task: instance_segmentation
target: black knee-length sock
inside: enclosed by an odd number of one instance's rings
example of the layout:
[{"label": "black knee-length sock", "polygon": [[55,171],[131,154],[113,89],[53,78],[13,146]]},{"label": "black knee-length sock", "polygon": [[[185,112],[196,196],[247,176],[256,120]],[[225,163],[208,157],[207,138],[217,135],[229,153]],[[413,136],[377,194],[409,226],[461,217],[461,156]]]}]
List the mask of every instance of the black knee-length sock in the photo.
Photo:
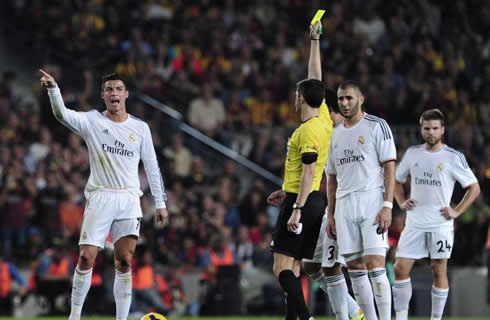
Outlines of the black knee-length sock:
[{"label": "black knee-length sock", "polygon": [[297,310],[297,312],[301,320],[307,320],[310,318],[310,314],[306,305],[300,281],[294,274],[291,270],[283,270],[279,275],[279,281],[283,289],[287,294],[288,312],[289,314],[289,306],[291,303],[291,311]]}]

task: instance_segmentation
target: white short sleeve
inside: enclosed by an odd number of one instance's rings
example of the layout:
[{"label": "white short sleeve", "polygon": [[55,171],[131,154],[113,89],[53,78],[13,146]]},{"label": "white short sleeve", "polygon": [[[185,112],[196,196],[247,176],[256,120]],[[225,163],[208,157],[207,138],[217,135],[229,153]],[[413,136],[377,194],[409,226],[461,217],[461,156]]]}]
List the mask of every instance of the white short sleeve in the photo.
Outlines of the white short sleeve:
[{"label": "white short sleeve", "polygon": [[390,128],[384,119],[380,119],[379,124],[375,127],[374,134],[375,139],[376,143],[376,150],[378,154],[378,158],[381,163],[392,160],[396,160],[396,149],[392,133]]},{"label": "white short sleeve", "polygon": [[335,155],[333,151],[333,144],[334,146],[333,139],[332,138],[329,149],[328,159],[325,171],[326,175],[336,175],[337,173],[335,165]]},{"label": "white short sleeve", "polygon": [[408,150],[407,150],[404,155],[396,170],[396,182],[401,183],[406,183],[408,175],[409,175],[409,159],[408,161],[410,151]]},{"label": "white short sleeve", "polygon": [[468,164],[465,157],[462,153],[458,152],[456,161],[454,162],[454,166],[452,171],[454,179],[460,183],[463,188],[467,188],[468,186],[477,182],[477,180],[474,174]]}]

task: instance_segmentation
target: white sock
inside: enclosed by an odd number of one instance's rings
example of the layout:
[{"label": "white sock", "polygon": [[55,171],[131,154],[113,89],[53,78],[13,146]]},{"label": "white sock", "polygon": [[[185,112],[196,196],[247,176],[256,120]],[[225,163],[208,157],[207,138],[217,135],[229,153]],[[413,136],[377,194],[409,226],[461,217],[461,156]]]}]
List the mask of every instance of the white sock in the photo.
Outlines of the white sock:
[{"label": "white sock", "polygon": [[349,296],[347,287],[343,273],[340,275],[325,277],[328,284],[328,289],[327,287],[329,301],[335,314],[337,320],[348,320],[349,318],[348,311],[347,296]]},{"label": "white sock", "polygon": [[377,320],[373,296],[373,292],[371,286],[368,276],[368,272],[365,270],[358,270],[354,271],[349,271],[349,272],[356,301],[357,301],[359,306],[362,310],[365,316],[366,320]]},{"label": "white sock", "polygon": [[409,304],[412,294],[412,290],[411,281],[409,277],[408,279],[396,281],[394,282],[393,289],[394,308],[396,313],[396,320],[408,320],[408,316]]},{"label": "white sock", "polygon": [[354,298],[348,293],[347,296],[347,300],[349,317],[352,318],[356,317],[360,315],[361,315],[361,310],[358,304]]},{"label": "white sock", "polygon": [[115,271],[114,292],[114,296],[116,304],[116,320],[126,320],[128,316],[131,303],[132,282],[131,271],[124,273],[120,272],[117,270]]},{"label": "white sock", "polygon": [[391,287],[389,281],[387,277],[385,268],[375,268],[369,271],[369,276],[371,280],[372,285],[376,303],[378,309],[379,315],[380,320],[391,320],[391,305],[392,301],[391,292]]},{"label": "white sock", "polygon": [[77,264],[74,272],[72,288],[71,299],[71,310],[69,320],[79,320],[80,318],[83,305],[91,285],[92,273],[92,268],[85,270],[80,270]]},{"label": "white sock", "polygon": [[324,271],[320,269],[320,270],[313,274],[310,274],[309,276],[313,281],[317,282],[322,290],[326,293],[328,293],[327,290],[328,286],[326,278],[323,272]]},{"label": "white sock", "polygon": [[443,289],[437,288],[433,286],[431,294],[432,298],[432,308],[431,319],[434,320],[438,320],[442,318],[443,313],[447,298],[449,289]]}]

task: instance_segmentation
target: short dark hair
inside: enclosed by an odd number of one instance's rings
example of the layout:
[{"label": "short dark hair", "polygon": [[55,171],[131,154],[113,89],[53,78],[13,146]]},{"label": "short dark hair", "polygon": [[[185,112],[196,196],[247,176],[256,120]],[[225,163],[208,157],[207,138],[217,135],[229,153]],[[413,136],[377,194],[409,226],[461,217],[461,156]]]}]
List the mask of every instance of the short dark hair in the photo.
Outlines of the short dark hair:
[{"label": "short dark hair", "polygon": [[325,101],[327,105],[328,108],[332,111],[336,113],[340,113],[340,109],[339,109],[337,96],[336,92],[332,89],[327,87],[326,89],[325,87]]},{"label": "short dark hair", "polygon": [[325,97],[325,86],[322,81],[315,79],[306,79],[297,83],[296,86],[298,94],[302,95],[309,106],[313,108],[319,108],[321,105]]},{"label": "short dark hair", "polygon": [[338,88],[339,90],[343,90],[351,88],[359,91],[360,94],[363,95],[360,85],[357,81],[351,80],[346,80],[340,84]]},{"label": "short dark hair", "polygon": [[123,82],[125,89],[127,88],[125,80],[117,73],[110,73],[102,76],[101,89],[104,90],[105,83],[108,81],[115,80],[119,80]]},{"label": "short dark hair", "polygon": [[436,108],[431,108],[433,109],[429,109],[423,112],[419,120],[420,125],[422,125],[423,121],[438,120],[441,122],[441,126],[443,126],[445,125],[445,121],[443,113],[438,109]]}]

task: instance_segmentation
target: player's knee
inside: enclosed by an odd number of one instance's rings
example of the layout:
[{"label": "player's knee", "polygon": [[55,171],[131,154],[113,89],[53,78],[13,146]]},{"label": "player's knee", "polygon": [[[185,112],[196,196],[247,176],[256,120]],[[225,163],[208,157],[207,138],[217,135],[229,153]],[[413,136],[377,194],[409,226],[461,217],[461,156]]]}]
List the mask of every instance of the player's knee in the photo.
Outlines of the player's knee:
[{"label": "player's knee", "polygon": [[303,264],[303,268],[305,273],[309,275],[310,275],[317,273],[321,268],[321,264],[315,263],[309,263],[307,262]]},{"label": "player's knee", "polygon": [[122,272],[127,272],[130,268],[132,259],[132,255],[129,251],[125,253],[118,254],[115,256],[115,260],[116,268],[117,269]]},{"label": "player's knee", "polygon": [[433,276],[437,278],[441,278],[446,276],[446,272],[445,271],[446,269],[444,265],[440,263],[432,263],[431,265]]},{"label": "player's knee", "polygon": [[92,267],[95,259],[88,251],[83,251],[83,249],[80,253],[79,258],[79,265],[81,269],[88,269]]},{"label": "player's knee", "polygon": [[396,263],[395,266],[394,270],[395,272],[395,277],[398,279],[404,279],[408,278],[409,274],[408,269],[404,265],[400,263]]},{"label": "player's knee", "polygon": [[338,275],[342,274],[342,269],[340,264],[338,263],[337,263],[332,267],[324,267],[323,270],[324,275],[327,277]]}]

